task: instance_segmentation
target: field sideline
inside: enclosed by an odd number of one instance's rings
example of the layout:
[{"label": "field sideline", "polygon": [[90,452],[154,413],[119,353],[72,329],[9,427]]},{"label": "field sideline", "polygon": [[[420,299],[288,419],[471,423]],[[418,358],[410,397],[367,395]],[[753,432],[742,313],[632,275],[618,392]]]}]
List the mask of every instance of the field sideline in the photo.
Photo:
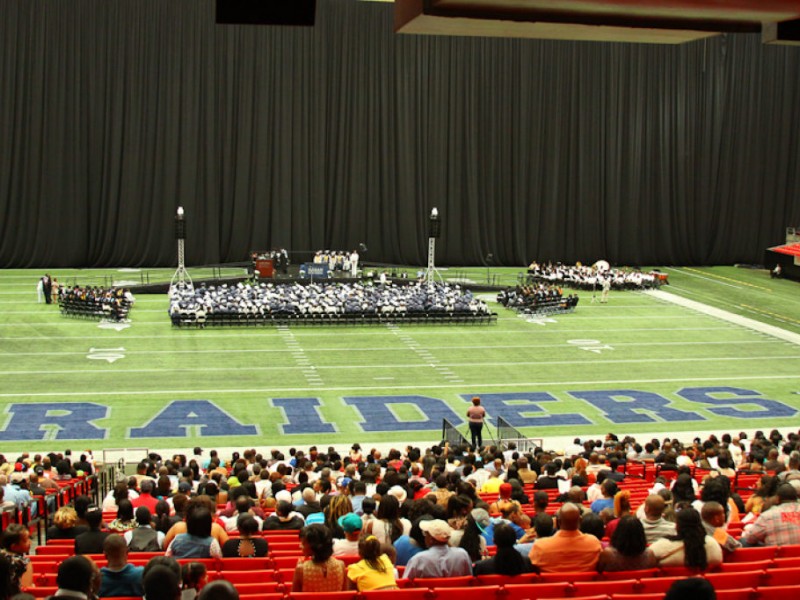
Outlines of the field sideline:
[{"label": "field sideline", "polygon": [[[91,321],[60,316],[57,307],[36,304],[35,283],[44,270],[0,270],[0,399],[5,413],[0,421],[0,451],[37,450],[71,447],[112,448],[265,447],[319,444],[437,442],[443,415],[460,424],[471,396],[480,394],[491,416],[501,414],[532,437],[603,435],[606,431],[669,434],[702,430],[800,429],[800,345],[642,293],[613,291],[608,305],[591,302],[591,292],[579,292],[581,300],[575,313],[544,319],[524,319],[494,304],[499,316],[497,325],[294,328],[175,329],[168,324],[166,295],[139,295],[128,327],[117,329]],[[800,301],[796,282],[771,280],[766,271],[717,267],[665,269],[671,280],[665,291],[800,335]],[[51,272],[62,281],[132,280],[139,276],[134,270],[63,271]],[[459,269],[462,283],[487,277],[486,269]],[[494,276],[512,285],[520,269],[494,269]]]}]

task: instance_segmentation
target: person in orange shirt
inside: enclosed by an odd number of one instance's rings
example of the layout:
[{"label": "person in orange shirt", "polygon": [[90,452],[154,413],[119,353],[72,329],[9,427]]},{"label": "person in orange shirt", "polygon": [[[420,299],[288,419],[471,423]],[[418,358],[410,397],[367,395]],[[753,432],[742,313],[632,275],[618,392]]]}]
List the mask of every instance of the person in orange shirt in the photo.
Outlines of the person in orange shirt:
[{"label": "person in orange shirt", "polygon": [[539,567],[541,572],[560,572],[591,571],[595,569],[602,549],[601,543],[595,536],[586,534],[579,531],[581,512],[575,504],[565,503],[561,508],[558,514],[559,530],[551,537],[536,540],[529,554],[530,559],[532,564]]}]

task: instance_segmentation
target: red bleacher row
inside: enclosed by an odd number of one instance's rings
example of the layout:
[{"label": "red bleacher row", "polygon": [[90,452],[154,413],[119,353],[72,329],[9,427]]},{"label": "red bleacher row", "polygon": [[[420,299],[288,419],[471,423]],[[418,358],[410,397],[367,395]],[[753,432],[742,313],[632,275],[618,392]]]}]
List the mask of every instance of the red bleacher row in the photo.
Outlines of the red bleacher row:
[{"label": "red bleacher row", "polygon": [[[515,577],[485,576],[406,580],[399,580],[400,590],[359,593],[355,591],[319,594],[302,594],[291,591],[294,568],[301,556],[297,531],[264,532],[270,546],[269,556],[262,558],[238,558],[200,559],[208,568],[209,580],[224,579],[234,584],[244,600],[270,600],[319,597],[328,600],[390,597],[397,600],[417,597],[432,600],[443,598],[456,598],[456,590],[461,590],[462,598],[472,598],[513,600],[527,598],[590,598],[620,600],[661,600],[665,591],[677,580],[693,574],[682,567],[656,568],[639,571],[613,572],[599,574],[595,572],[530,574]],[[789,600],[800,597],[800,545],[794,546],[743,548],[736,551],[719,567],[702,575],[714,585],[720,600]],[[73,554],[72,540],[55,540],[39,548],[32,558],[35,584],[26,590],[38,598],[54,594],[57,569],[61,561]],[[129,554],[131,564],[143,565],[162,552],[142,552]],[[89,555],[101,568],[106,562],[103,555]],[[360,559],[356,555],[342,558],[347,565]],[[403,567],[398,567],[402,577]]]},{"label": "red bleacher row", "polygon": [[[36,534],[39,544],[42,544],[42,533],[52,519],[52,514],[49,510],[45,495],[32,495],[32,501],[36,506],[36,517],[32,517],[33,512],[29,506],[23,510],[15,509],[5,509],[0,514],[2,521],[0,525],[3,532],[10,523],[18,523],[27,526],[32,535]],[[54,480],[59,485],[59,490],[47,490],[47,496],[56,496],[56,508],[70,504],[78,495],[96,495],[97,489],[97,475],[92,475],[65,480]]]},{"label": "red bleacher row", "polygon": [[[261,559],[205,559],[210,580],[222,578],[233,582],[244,600],[275,600],[287,598],[323,598],[328,600],[390,597],[398,600],[417,597],[430,600],[451,598],[462,600],[470,598],[513,600],[519,598],[569,598],[589,600],[647,600],[662,599],[664,592],[674,580],[688,575],[681,569],[654,569],[642,572],[597,574],[589,573],[531,575],[512,578],[489,576],[399,582],[403,589],[371,592],[291,593],[291,584],[294,568],[301,554],[296,532],[261,532],[270,542],[269,556]],[[739,549],[716,573],[704,574],[714,585],[721,600],[763,600],[800,598],[800,546]],[[26,590],[38,598],[53,594],[58,563],[73,553],[73,540],[54,540],[37,548],[32,560],[34,571],[34,586]],[[629,476],[620,483],[620,489],[630,490],[633,511],[646,498],[656,476],[661,475],[671,479],[677,474],[673,471],[660,471],[651,463],[630,463],[623,468]],[[90,491],[94,481],[90,478],[59,482],[58,507],[68,503],[76,496]],[[763,473],[738,472],[732,486],[745,500],[753,491]],[[32,525],[47,522],[46,504],[43,497],[34,497],[39,507],[39,519],[31,520],[29,515],[16,515],[17,520]],[[164,553],[131,553],[130,563],[144,565],[151,557]],[[547,490],[550,501],[547,512],[554,514],[562,504],[554,502],[558,490]],[[709,471],[693,469],[694,478],[700,483]],[[741,524],[731,524],[728,529],[737,538],[741,530]],[[479,494],[488,504],[497,499],[497,494]],[[523,489],[530,498],[536,490],[528,483]],[[100,566],[105,565],[105,557],[90,556]],[[116,517],[116,513],[103,513],[107,523]],[[524,504],[523,511],[532,515],[533,506]],[[345,557],[345,563],[355,562],[359,557]]]}]

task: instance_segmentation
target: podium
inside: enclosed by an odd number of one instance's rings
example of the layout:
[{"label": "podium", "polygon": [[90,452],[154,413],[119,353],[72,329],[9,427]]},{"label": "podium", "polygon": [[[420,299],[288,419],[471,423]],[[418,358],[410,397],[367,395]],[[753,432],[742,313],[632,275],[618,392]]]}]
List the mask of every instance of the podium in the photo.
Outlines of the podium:
[{"label": "podium", "polygon": [[272,259],[256,259],[255,264],[254,271],[258,274],[260,278],[274,278],[274,264]]}]

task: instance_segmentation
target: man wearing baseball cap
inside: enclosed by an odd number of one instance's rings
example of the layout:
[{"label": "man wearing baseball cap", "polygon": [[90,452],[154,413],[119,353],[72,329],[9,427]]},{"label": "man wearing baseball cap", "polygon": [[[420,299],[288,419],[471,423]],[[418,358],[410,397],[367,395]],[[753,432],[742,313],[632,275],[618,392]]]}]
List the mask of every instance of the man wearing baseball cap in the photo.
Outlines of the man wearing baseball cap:
[{"label": "man wearing baseball cap", "polygon": [[405,579],[440,577],[454,577],[472,575],[472,566],[470,558],[465,549],[451,547],[447,544],[453,531],[446,521],[436,519],[420,522],[419,526],[424,534],[427,550],[418,553],[409,560],[403,575]]},{"label": "man wearing baseball cap", "polygon": [[335,539],[333,543],[333,555],[337,556],[358,555],[358,544],[363,524],[362,518],[353,513],[349,513],[340,517],[337,522],[344,532],[346,536],[342,539]]}]

